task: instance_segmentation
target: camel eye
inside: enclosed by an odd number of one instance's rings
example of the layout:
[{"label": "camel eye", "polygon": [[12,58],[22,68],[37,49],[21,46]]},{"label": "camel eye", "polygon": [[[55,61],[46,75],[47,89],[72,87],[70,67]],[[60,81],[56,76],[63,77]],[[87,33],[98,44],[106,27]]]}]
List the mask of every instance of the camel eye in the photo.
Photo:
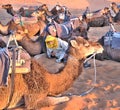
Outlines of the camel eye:
[{"label": "camel eye", "polygon": [[39,14],[39,11],[36,11],[37,14]]}]

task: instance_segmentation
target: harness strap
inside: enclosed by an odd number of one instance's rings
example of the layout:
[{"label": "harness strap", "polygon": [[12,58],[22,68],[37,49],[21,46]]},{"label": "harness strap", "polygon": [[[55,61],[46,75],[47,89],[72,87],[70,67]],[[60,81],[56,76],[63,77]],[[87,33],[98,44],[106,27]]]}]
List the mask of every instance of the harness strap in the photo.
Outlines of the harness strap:
[{"label": "harness strap", "polygon": [[6,106],[3,110],[7,110],[7,109],[9,106],[12,100],[12,99],[14,92],[15,85],[14,80],[16,68],[16,48],[15,48],[12,50],[13,52],[12,64],[12,68],[11,81],[11,85],[10,94],[8,102]]},{"label": "harness strap", "polygon": [[[85,60],[84,63],[88,61],[93,57],[94,65],[94,79],[92,88],[91,88],[88,90],[80,94],[79,96],[81,96],[81,97],[86,95],[93,91],[95,88],[96,82],[96,78],[97,74],[96,65],[95,59],[96,51],[95,53]],[[75,94],[69,93],[68,96],[77,95]]]},{"label": "harness strap", "polygon": [[23,26],[24,24],[21,17],[23,16],[19,15],[20,21],[20,25]]},{"label": "harness strap", "polygon": [[67,33],[68,35],[69,33],[69,29],[68,31],[67,25],[66,27],[63,23],[62,25],[65,29]]}]

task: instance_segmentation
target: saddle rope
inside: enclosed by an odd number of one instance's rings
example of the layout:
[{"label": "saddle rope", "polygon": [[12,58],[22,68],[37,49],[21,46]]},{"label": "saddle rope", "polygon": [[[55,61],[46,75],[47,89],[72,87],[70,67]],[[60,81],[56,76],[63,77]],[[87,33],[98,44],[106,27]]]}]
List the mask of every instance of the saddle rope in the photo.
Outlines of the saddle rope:
[{"label": "saddle rope", "polygon": [[82,96],[86,95],[91,92],[93,92],[91,91],[95,88],[96,82],[96,78],[97,74],[96,65],[96,60],[95,59],[96,51],[92,56],[88,57],[84,62],[84,63],[88,61],[93,58],[94,68],[94,76],[93,87],[90,89],[80,94],[80,96]]},{"label": "saddle rope", "polygon": [[[84,62],[84,63],[88,61],[93,58],[94,66],[94,76],[93,87],[86,91],[80,94],[79,96],[81,96],[81,97],[86,95],[93,91],[94,87],[95,89],[96,82],[96,78],[97,74],[96,65],[95,59],[96,51],[94,54],[87,58]],[[78,96],[75,94],[69,93],[68,96],[73,96],[71,95]]]},{"label": "saddle rope", "polygon": [[[10,50],[12,50],[12,68],[11,79],[11,83],[10,87],[11,85],[10,91],[10,95],[8,101],[8,103],[6,105],[3,109],[4,110],[8,110],[8,108],[12,100],[14,92],[15,86],[14,80],[16,69],[16,61],[17,55],[16,57],[16,52],[19,47],[16,39],[14,35],[13,36],[13,32],[9,39],[7,45],[7,49],[9,46],[11,41],[14,40],[15,44],[17,47],[14,47]],[[20,53],[19,51],[18,59],[20,60]]]},{"label": "saddle rope", "polygon": [[67,25],[66,27],[63,23],[62,25],[66,31],[67,35],[69,34],[69,29],[68,31]]}]

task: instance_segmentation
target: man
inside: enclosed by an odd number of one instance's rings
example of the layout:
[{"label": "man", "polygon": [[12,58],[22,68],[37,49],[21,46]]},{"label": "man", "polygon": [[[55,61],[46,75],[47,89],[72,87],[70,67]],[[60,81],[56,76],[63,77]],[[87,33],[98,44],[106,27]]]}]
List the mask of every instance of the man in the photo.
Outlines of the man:
[{"label": "man", "polygon": [[45,43],[46,41],[47,54],[48,58],[55,57],[57,58],[56,61],[57,62],[59,63],[63,60],[65,63],[67,59],[67,57],[68,43],[66,41],[62,40],[59,38],[53,37],[55,36],[48,35],[46,38]]}]

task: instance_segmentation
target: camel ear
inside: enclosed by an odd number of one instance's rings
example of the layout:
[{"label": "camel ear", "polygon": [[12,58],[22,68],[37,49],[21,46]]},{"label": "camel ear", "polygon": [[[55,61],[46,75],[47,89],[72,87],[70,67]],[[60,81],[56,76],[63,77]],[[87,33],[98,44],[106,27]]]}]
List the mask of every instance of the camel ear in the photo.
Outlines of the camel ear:
[{"label": "camel ear", "polygon": [[75,40],[71,40],[70,42],[72,46],[73,48],[74,46],[74,48],[78,46],[77,42]]}]

